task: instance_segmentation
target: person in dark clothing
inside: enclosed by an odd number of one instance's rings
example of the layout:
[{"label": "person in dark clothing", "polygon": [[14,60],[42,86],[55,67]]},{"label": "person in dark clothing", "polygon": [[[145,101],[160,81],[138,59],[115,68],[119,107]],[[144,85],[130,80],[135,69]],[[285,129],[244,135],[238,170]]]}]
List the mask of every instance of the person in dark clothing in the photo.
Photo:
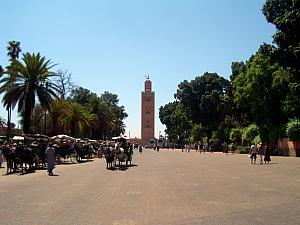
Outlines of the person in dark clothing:
[{"label": "person in dark clothing", "polygon": [[268,143],[267,145],[266,143],[264,158],[265,163],[269,162],[268,163],[271,161],[270,154],[271,156],[271,150]]}]

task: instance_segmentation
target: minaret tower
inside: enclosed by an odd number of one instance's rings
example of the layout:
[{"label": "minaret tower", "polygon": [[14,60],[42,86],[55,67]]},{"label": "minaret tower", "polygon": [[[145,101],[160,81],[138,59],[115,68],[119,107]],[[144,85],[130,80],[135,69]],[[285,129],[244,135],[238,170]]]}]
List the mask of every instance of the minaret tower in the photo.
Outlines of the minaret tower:
[{"label": "minaret tower", "polygon": [[154,138],[154,134],[155,122],[154,124],[155,118],[154,112],[155,106],[155,92],[152,91],[152,83],[149,78],[149,76],[147,76],[145,81],[144,84],[144,90],[141,94],[142,105],[141,112],[141,134],[142,144],[146,144],[149,140]]}]

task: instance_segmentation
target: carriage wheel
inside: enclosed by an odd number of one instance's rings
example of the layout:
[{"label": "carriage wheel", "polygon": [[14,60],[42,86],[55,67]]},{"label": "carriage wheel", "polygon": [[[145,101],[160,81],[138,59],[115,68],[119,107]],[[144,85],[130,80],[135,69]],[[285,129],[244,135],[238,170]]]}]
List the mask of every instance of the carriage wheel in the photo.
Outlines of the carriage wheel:
[{"label": "carriage wheel", "polygon": [[70,159],[72,163],[78,163],[77,153],[76,155],[76,153],[72,153],[70,156]]}]

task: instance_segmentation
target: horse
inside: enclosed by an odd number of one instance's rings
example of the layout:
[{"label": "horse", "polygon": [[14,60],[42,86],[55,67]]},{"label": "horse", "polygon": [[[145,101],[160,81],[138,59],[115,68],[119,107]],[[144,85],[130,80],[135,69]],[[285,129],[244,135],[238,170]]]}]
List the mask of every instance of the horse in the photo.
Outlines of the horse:
[{"label": "horse", "polygon": [[4,156],[6,160],[7,166],[7,174],[14,172],[16,172],[17,168],[16,163],[16,154],[14,150],[8,145],[4,146],[2,151]]},{"label": "horse", "polygon": [[[16,157],[20,160],[20,164],[22,169],[22,173],[23,172],[25,168],[26,172],[28,171],[32,171],[33,169],[33,165],[36,160],[37,156],[35,153],[34,155],[31,148],[20,145],[16,147]],[[28,164],[28,169],[27,167]]]},{"label": "horse", "polygon": [[119,163],[119,167],[122,166],[122,162],[123,162],[127,161],[127,157],[125,152],[123,148],[119,148],[117,152],[116,157]]},{"label": "horse", "polygon": [[115,156],[114,152],[109,149],[109,147],[107,147],[106,149],[105,147],[104,154],[106,161],[107,167],[106,167],[107,169],[112,168],[115,166]]}]

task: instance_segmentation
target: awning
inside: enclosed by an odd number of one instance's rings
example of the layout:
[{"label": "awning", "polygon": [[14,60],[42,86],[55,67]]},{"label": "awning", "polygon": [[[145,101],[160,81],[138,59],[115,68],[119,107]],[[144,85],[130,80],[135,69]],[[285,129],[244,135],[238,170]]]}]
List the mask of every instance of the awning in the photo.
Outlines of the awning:
[{"label": "awning", "polygon": [[62,135],[57,135],[50,138],[53,140],[58,140],[56,139],[63,140],[63,139],[66,140],[75,141],[76,139],[72,137],[67,135],[61,134]]},{"label": "awning", "polygon": [[24,137],[22,136],[14,136],[13,139],[15,141],[24,141]]}]

